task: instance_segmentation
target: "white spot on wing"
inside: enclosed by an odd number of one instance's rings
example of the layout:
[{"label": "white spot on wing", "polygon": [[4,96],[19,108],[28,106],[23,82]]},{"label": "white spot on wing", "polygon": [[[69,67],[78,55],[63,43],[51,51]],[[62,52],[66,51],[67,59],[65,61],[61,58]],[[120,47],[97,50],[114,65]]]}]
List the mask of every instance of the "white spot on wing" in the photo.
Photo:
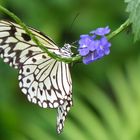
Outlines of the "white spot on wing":
[{"label": "white spot on wing", "polygon": [[37,75],[39,73],[39,69],[36,69],[35,71],[35,75]]},{"label": "white spot on wing", "polygon": [[5,32],[7,31],[3,32],[0,32],[0,38],[9,36],[10,35],[9,32]]},{"label": "white spot on wing", "polygon": [[8,37],[6,41],[6,43],[12,43],[10,42],[15,43],[18,42],[16,41],[18,40],[13,37]]},{"label": "white spot on wing", "polygon": [[24,94],[27,94],[27,90],[24,88],[21,89]]},{"label": "white spot on wing", "polygon": [[[14,48],[13,50],[24,50],[25,49],[31,45],[21,42],[18,42]],[[27,51],[28,51],[28,50],[27,49]],[[23,52],[24,52],[25,51],[23,51]]]},{"label": "white spot on wing", "polygon": [[56,102],[53,104],[54,108],[58,107],[60,105]]},{"label": "white spot on wing", "polygon": [[[3,26],[2,28],[3,32],[5,30],[10,30],[12,28],[8,26]],[[5,24],[0,24],[0,26],[3,25]]]},{"label": "white spot on wing", "polygon": [[49,107],[52,108],[53,108],[53,107],[52,103],[49,103]]},{"label": "white spot on wing", "polygon": [[41,108],[42,106],[42,104],[39,100],[38,103]]},{"label": "white spot on wing", "polygon": [[31,97],[28,93],[27,97],[30,102],[31,102]]},{"label": "white spot on wing", "polygon": [[32,97],[32,102],[36,104],[37,103],[37,99],[34,97],[33,99]]},{"label": "white spot on wing", "polygon": [[22,82],[19,82],[19,86],[21,89],[22,85]]},{"label": "white spot on wing", "polygon": [[57,98],[54,91],[53,92],[53,88],[51,91],[51,95],[47,94],[47,100],[49,100],[52,104],[54,100],[57,100]]},{"label": "white spot on wing", "polygon": [[45,102],[43,102],[43,108],[47,108],[47,103]]},{"label": "white spot on wing", "polygon": [[50,90],[51,84],[50,79],[51,78],[47,77],[44,82],[47,87],[47,90]]},{"label": "white spot on wing", "polygon": [[4,61],[6,64],[9,60],[9,58],[5,58]]}]

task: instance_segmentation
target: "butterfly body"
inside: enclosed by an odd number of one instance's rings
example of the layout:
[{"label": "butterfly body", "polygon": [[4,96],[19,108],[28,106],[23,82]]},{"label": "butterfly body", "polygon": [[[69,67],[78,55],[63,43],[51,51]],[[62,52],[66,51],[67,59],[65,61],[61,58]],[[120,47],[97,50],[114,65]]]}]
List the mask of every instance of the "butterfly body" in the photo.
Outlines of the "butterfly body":
[{"label": "butterfly body", "polygon": [[[69,110],[72,105],[72,84],[70,72],[68,64],[56,60],[51,58],[48,54],[44,52],[33,42],[31,38],[19,25],[9,21],[5,21],[1,20],[0,23],[0,57],[7,63],[14,68],[19,70],[19,74],[18,78],[20,87],[22,92],[26,95],[29,101],[38,105],[44,108],[58,108],[57,125],[57,132],[60,133],[64,126],[64,122],[66,117]],[[72,53],[71,53],[69,44],[65,44],[63,48],[58,48],[56,44],[49,38],[40,32],[32,28],[29,28],[33,35],[50,51],[62,57],[71,57]]]}]

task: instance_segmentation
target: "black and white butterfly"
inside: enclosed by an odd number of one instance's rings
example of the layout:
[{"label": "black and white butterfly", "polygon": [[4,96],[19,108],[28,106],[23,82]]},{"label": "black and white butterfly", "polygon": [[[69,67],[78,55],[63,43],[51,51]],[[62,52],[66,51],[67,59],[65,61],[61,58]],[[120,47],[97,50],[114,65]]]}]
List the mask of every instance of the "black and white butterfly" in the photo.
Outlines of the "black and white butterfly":
[{"label": "black and white butterfly", "polygon": [[[44,52],[32,41],[30,37],[19,25],[9,21],[1,20],[0,23],[0,57],[7,63],[14,68],[19,70],[19,75],[18,77],[21,90],[27,97],[29,101],[38,105],[44,108],[58,108],[57,123],[57,132],[60,134],[64,126],[64,122],[72,104],[72,84],[70,72],[68,63],[60,62],[55,60],[48,56],[48,54]],[[70,44],[65,44],[63,48],[57,47],[55,43],[49,38],[40,32],[34,29],[30,28],[29,29],[32,33],[49,51],[53,52],[62,57],[71,57]]]}]

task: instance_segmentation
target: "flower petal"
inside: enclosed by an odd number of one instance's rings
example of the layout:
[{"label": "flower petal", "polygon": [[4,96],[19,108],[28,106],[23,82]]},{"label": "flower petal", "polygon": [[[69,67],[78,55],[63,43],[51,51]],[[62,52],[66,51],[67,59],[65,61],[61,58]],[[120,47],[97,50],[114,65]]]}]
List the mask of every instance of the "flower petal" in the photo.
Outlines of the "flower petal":
[{"label": "flower petal", "polygon": [[105,48],[104,51],[105,55],[108,55],[110,53],[110,49],[109,48]]},{"label": "flower petal", "polygon": [[95,60],[99,59],[99,57],[96,52],[97,51],[93,52],[89,52],[89,54],[83,57],[83,62],[84,64],[88,64],[95,61]]},{"label": "flower petal", "polygon": [[[90,32],[93,35],[81,35],[80,38],[79,43],[79,47],[78,49],[79,53],[83,58],[83,62],[84,64],[88,64],[95,61],[96,60],[101,58],[110,53],[110,48],[111,44],[108,40],[104,35],[108,34],[110,31],[109,27],[108,26],[104,28],[97,28],[97,29]],[[97,38],[98,36],[98,40]]]},{"label": "flower petal", "polygon": [[83,62],[84,64],[88,64],[94,61],[94,54],[93,53],[89,53],[87,56],[83,57]]},{"label": "flower petal", "polygon": [[89,49],[86,47],[84,48],[80,48],[78,49],[79,53],[81,56],[85,56],[89,53]]},{"label": "flower petal", "polygon": [[87,35],[81,35],[80,37],[79,44],[81,49],[84,44],[84,46],[87,45],[85,46],[89,45],[92,40],[91,36]]},{"label": "flower petal", "polygon": [[98,40],[93,41],[95,40],[91,41],[92,42],[88,45],[88,49],[91,51],[93,51],[98,48],[99,44],[100,46],[100,41]]},{"label": "flower petal", "polygon": [[91,34],[95,34],[101,36],[103,36],[109,33],[110,31],[109,27],[107,25],[106,27],[102,28],[104,27],[98,28],[97,29],[90,32]]}]

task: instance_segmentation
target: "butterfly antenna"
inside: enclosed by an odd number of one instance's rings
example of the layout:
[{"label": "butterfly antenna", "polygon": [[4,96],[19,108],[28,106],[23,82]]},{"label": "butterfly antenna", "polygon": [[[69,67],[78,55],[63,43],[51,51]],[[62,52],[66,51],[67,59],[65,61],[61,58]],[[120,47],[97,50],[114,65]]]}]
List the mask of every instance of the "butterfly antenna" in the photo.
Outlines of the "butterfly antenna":
[{"label": "butterfly antenna", "polygon": [[72,22],[70,26],[70,33],[72,30],[73,25],[77,18],[80,14],[81,13],[77,13]]},{"label": "butterfly antenna", "polygon": [[[77,18],[80,14],[81,13],[77,13],[72,22],[70,26],[70,32],[69,30],[70,34],[72,32],[72,28]],[[74,48],[78,48],[74,46],[73,45],[77,43],[78,43],[78,39],[77,41],[75,41],[71,43],[73,49]]]},{"label": "butterfly antenna", "polygon": [[[72,22],[70,25],[69,29],[69,33],[73,32],[72,31],[72,28],[74,24],[74,23],[79,15],[81,14],[79,13],[77,13]],[[71,48],[75,48],[76,49],[78,47],[72,46],[77,43],[78,43],[78,39],[77,41],[75,41],[71,43],[69,44],[71,44]],[[66,40],[64,41],[65,43],[63,44],[67,44],[66,41]]]}]

